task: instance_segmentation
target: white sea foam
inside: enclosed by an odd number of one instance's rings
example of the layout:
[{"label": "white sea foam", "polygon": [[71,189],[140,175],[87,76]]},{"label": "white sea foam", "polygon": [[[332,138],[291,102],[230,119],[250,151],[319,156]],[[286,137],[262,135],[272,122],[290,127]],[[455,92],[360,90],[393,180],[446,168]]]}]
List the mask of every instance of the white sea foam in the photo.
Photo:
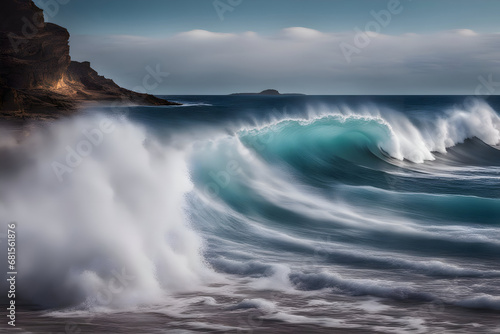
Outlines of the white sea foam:
[{"label": "white sea foam", "polygon": [[23,251],[18,263],[18,286],[28,302],[45,306],[58,306],[86,302],[88,306],[126,306],[160,301],[165,294],[195,290],[216,275],[205,265],[201,252],[202,240],[192,228],[184,213],[184,194],[192,189],[183,153],[159,145],[140,128],[125,121],[114,120],[114,130],[103,138],[102,143],[94,146],[92,152],[59,181],[53,169],[53,161],[64,163],[68,146],[75,149],[86,138],[81,131],[97,129],[101,116],[56,122],[45,129],[36,130],[25,140],[19,143],[7,142],[0,147],[0,154],[9,157],[10,166],[4,166],[0,176],[0,221],[18,221],[18,248]]}]

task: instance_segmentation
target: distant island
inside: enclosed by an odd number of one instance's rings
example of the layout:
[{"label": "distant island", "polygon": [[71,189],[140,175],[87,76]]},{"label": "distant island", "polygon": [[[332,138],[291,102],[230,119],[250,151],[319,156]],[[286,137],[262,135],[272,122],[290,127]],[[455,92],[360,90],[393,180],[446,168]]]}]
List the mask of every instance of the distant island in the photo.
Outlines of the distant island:
[{"label": "distant island", "polygon": [[229,95],[234,96],[254,96],[258,95],[260,96],[262,95],[267,96],[271,96],[288,95],[286,96],[295,95],[295,96],[306,95],[304,94],[292,93],[282,94],[277,90],[273,89],[267,89],[259,93],[234,93]]}]

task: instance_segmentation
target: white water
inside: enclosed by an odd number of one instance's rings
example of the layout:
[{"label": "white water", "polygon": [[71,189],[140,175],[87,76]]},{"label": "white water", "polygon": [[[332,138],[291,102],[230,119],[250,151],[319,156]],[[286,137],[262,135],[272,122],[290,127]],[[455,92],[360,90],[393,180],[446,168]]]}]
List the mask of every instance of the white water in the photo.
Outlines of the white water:
[{"label": "white water", "polygon": [[202,240],[191,227],[184,211],[184,194],[192,189],[182,152],[163,147],[148,138],[144,130],[123,121],[115,120],[114,131],[105,135],[100,145],[92,145],[92,152],[70,173],[63,173],[61,183],[53,169],[54,161],[65,163],[68,146],[76,150],[80,142],[87,139],[81,132],[99,129],[100,116],[54,123],[47,129],[34,130],[21,144],[4,137],[0,142],[0,155],[12,163],[0,172],[0,222],[16,221],[18,225],[18,247],[20,254],[18,258],[19,290],[29,302],[47,306],[73,305],[84,302],[89,306],[96,305],[114,307],[121,307],[154,302],[173,292],[192,291],[214,279],[215,275],[205,264],[201,254]]}]

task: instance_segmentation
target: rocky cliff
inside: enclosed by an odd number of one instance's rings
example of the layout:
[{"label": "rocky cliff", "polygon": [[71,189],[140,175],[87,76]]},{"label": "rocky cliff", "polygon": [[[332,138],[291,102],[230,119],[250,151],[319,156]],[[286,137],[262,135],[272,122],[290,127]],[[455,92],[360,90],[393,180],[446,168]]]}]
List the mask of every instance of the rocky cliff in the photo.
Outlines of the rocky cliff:
[{"label": "rocky cliff", "polygon": [[118,86],[113,81],[100,76],[90,67],[90,63],[86,62],[82,63],[71,61],[69,45],[69,34],[66,29],[51,23],[44,22],[43,11],[30,0],[1,0],[0,7],[0,116],[7,117],[38,118],[55,118],[62,114],[67,114],[75,110],[80,103],[86,101],[121,101],[135,104],[148,105],[170,105],[174,103],[145,94],[141,94],[127,90]]}]

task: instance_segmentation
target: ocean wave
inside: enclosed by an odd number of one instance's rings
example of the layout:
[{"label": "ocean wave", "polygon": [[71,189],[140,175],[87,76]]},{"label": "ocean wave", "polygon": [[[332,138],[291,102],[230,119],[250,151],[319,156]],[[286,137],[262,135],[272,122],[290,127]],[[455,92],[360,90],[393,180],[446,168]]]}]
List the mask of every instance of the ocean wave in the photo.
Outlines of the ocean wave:
[{"label": "ocean wave", "polygon": [[296,288],[306,290],[319,290],[329,288],[335,288],[350,294],[359,296],[366,295],[389,298],[400,300],[405,300],[410,299],[422,301],[432,301],[436,297],[429,293],[420,291],[410,285],[397,284],[393,282],[382,280],[358,279],[346,279],[337,274],[323,272],[321,273],[308,274],[300,273],[294,273],[290,275],[290,280]]},{"label": "ocean wave", "polygon": [[469,308],[482,309],[487,309],[500,311],[500,297],[486,294],[483,294],[476,296],[455,302],[456,305]]},{"label": "ocean wave", "polygon": [[287,161],[300,157],[313,163],[327,160],[333,156],[348,160],[359,159],[362,154],[370,153],[380,158],[386,155],[398,160],[406,160],[416,163],[435,160],[434,152],[445,153],[447,149],[463,142],[467,139],[477,138],[491,146],[500,145],[500,116],[485,102],[479,102],[469,110],[452,109],[431,117],[431,119],[411,119],[406,115],[396,111],[374,107],[355,111],[346,107],[330,112],[322,110],[309,113],[309,119],[287,118],[253,129],[242,130],[239,134],[243,143],[250,147],[258,147],[257,143],[266,142],[267,159],[278,155]]},{"label": "ocean wave", "polygon": [[[289,114],[252,124],[226,123],[207,130],[206,124],[196,124],[197,134],[169,132],[165,140],[154,135],[166,130],[155,119],[167,113],[143,116],[157,131],[150,131],[128,120],[112,119],[115,128],[96,146],[83,130],[95,137],[102,115],[85,115],[36,129],[26,139],[0,138],[0,157],[9,162],[0,166],[0,219],[19,221],[20,245],[23,255],[19,265],[19,287],[26,302],[48,308],[66,306],[100,310],[152,304],[185,302],[186,307],[171,314],[181,318],[192,307],[218,307],[232,313],[255,309],[289,323],[315,322],[312,318],[282,312],[280,303],[259,298],[263,291],[278,291],[305,298],[315,291],[327,290],[339,297],[373,296],[389,300],[423,302],[443,301],[448,305],[498,310],[498,300],[477,284],[459,296],[440,296],[440,282],[426,290],[421,282],[460,280],[463,287],[472,282],[497,282],[500,272],[494,261],[498,250],[498,199],[494,188],[498,177],[498,160],[493,147],[500,143],[500,119],[493,109],[483,102],[468,110],[452,109],[421,118],[371,105],[356,111],[346,107],[312,111],[306,117]],[[91,152],[80,160],[70,152],[84,148],[82,140],[91,144]],[[189,299],[181,294],[211,291],[216,298]],[[54,162],[67,165],[68,153],[75,166],[54,170]],[[341,321],[324,319],[324,324],[340,325]],[[466,170],[472,160],[477,162],[475,169]]]}]

